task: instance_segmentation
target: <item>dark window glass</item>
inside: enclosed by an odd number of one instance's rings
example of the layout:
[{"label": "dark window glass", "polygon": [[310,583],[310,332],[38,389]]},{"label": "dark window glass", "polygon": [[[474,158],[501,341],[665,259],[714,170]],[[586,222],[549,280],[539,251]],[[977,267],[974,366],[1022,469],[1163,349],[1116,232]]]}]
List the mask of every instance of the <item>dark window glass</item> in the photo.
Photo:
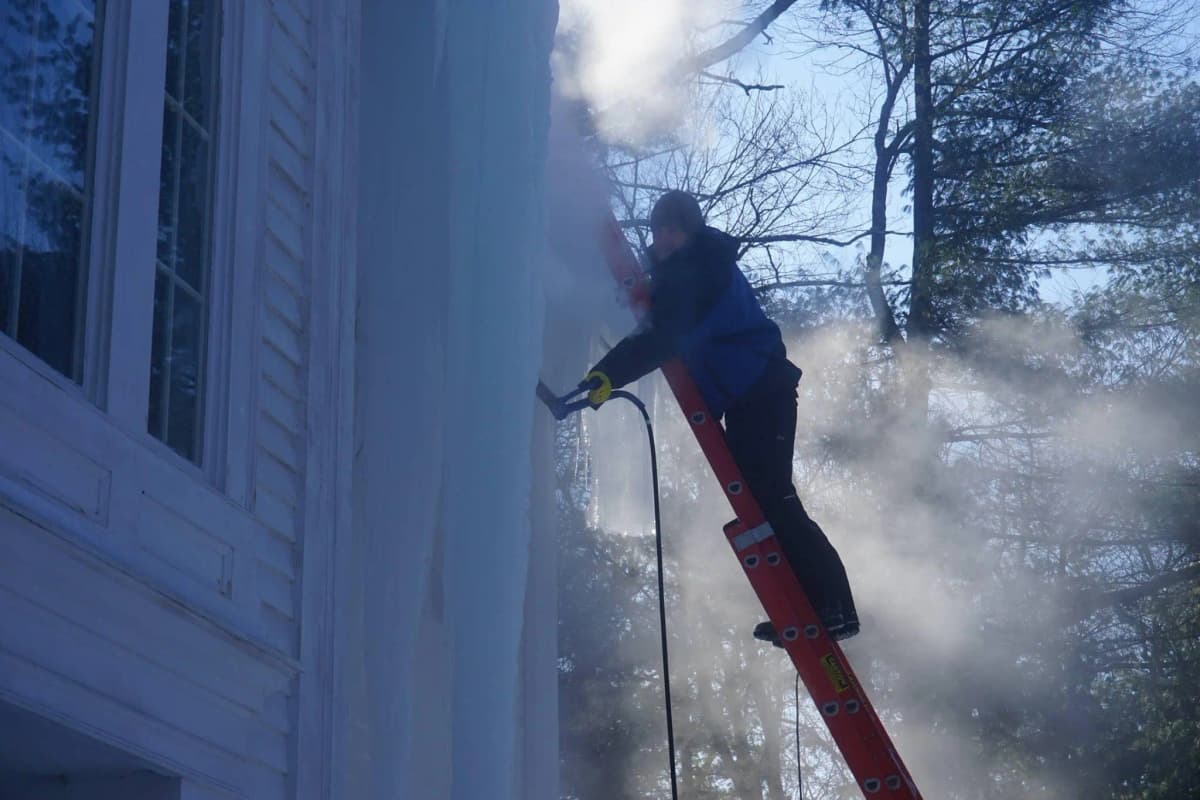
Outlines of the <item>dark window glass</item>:
[{"label": "dark window glass", "polygon": [[0,17],[0,332],[18,342],[64,374],[80,380],[91,139],[93,128],[96,3],[82,0],[4,0]]},{"label": "dark window glass", "polygon": [[158,223],[157,260],[148,430],[183,456],[197,462],[201,460],[202,429],[210,268],[210,239],[212,191],[212,137],[215,125],[216,41],[215,0],[170,0]]},{"label": "dark window glass", "polygon": [[168,339],[167,316],[170,300],[171,280],[155,280],[153,315],[153,333],[151,357],[150,390],[148,413],[149,427],[150,432],[165,431],[165,421],[163,416],[167,403],[165,395]]}]

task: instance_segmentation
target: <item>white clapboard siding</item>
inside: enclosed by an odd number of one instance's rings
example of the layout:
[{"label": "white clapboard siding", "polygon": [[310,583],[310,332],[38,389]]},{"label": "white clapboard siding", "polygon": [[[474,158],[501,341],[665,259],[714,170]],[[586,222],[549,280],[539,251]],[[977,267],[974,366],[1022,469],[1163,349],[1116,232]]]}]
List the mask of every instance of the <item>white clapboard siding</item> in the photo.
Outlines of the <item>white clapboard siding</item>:
[{"label": "white clapboard siding", "polygon": [[[224,780],[240,772],[262,787],[274,787],[263,797],[278,797],[291,767],[289,759],[291,720],[287,706],[294,678],[290,668],[234,641],[216,625],[187,623],[181,606],[162,597],[152,603],[142,583],[0,506],[0,561],[4,566],[0,590],[0,670],[6,690],[34,708],[55,708],[59,717],[86,720],[102,738],[156,761],[187,765],[187,770]],[[86,591],[45,591],[47,587],[86,587]]]},{"label": "white clapboard siding", "polygon": [[268,53],[267,130],[265,139],[266,181],[264,252],[257,307],[259,338],[253,511],[268,529],[267,541],[261,542],[256,579],[264,632],[270,643],[293,655],[298,652],[298,576],[305,459],[309,338],[308,334],[311,275],[313,106],[315,74],[312,41],[310,0],[273,0]]}]

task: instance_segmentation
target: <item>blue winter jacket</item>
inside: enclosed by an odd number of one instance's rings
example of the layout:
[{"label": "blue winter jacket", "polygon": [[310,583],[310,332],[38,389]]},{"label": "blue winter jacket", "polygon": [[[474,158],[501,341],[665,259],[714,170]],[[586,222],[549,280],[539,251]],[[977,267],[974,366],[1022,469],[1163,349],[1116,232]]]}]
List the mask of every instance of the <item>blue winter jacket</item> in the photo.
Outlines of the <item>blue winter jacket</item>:
[{"label": "blue winter jacket", "polygon": [[708,226],[689,239],[685,245],[651,269],[650,311],[636,331],[617,344],[594,368],[608,375],[615,389],[639,378],[677,356],[682,360],[713,415],[718,418],[743,401],[773,389],[795,389],[801,371],[789,362],[779,329],[765,314],[748,282],[736,264],[737,240]]}]

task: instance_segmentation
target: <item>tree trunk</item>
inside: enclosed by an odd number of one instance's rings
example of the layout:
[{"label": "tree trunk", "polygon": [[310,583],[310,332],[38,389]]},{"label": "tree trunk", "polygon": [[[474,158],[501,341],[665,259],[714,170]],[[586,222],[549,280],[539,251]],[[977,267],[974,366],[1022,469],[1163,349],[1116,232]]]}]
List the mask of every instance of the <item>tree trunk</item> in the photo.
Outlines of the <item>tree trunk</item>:
[{"label": "tree trunk", "polygon": [[934,262],[933,191],[933,110],[931,78],[930,33],[930,0],[914,0],[914,123],[912,148],[913,170],[913,226],[914,242],[912,264],[912,290],[908,331],[910,338],[929,338],[932,334],[932,289]]},{"label": "tree trunk", "polygon": [[872,192],[870,250],[867,257],[865,281],[868,294],[879,328],[881,340],[886,343],[891,343],[898,337],[899,331],[893,313],[882,286],[881,273],[886,242],[887,214],[887,196],[890,179],[892,159],[884,141],[890,116],[890,102],[882,114],[876,139],[876,156]]},{"label": "tree trunk", "polygon": [[899,338],[899,329],[883,288],[881,276],[887,236],[887,203],[889,186],[898,150],[903,142],[903,133],[889,143],[888,137],[896,102],[910,71],[911,61],[905,61],[899,70],[887,76],[887,91],[879,111],[873,140],[875,156],[872,185],[870,250],[867,257],[865,281],[869,299],[878,324],[881,341],[890,344]]},{"label": "tree trunk", "polygon": [[913,425],[923,425],[926,421],[930,386],[927,355],[934,329],[932,302],[936,260],[933,215],[933,122],[934,108],[932,99],[930,37],[930,0],[915,0],[913,33],[914,109],[912,152],[913,170],[913,233],[912,282],[907,330],[909,346],[913,356],[907,370],[907,415]]}]

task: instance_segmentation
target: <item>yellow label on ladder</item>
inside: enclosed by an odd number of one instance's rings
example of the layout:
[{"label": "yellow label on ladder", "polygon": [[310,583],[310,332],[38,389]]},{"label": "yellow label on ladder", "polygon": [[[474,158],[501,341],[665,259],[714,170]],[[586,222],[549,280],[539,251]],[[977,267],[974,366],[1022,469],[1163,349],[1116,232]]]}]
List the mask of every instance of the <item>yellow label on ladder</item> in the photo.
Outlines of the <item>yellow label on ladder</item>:
[{"label": "yellow label on ladder", "polygon": [[838,693],[844,692],[850,690],[850,684],[832,652],[822,657],[821,661],[828,677]]}]

